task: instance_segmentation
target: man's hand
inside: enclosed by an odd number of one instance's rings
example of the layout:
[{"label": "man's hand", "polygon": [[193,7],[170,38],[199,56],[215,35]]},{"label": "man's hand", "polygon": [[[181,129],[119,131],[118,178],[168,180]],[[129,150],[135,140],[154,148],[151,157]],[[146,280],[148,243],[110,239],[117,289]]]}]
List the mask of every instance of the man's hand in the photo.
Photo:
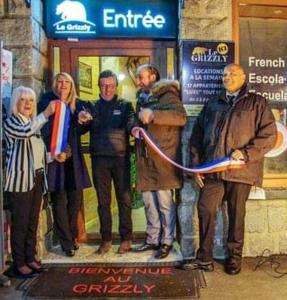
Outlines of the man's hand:
[{"label": "man's hand", "polygon": [[78,123],[82,125],[87,125],[93,118],[89,112],[85,111],[80,111],[78,115]]},{"label": "man's hand", "polygon": [[195,172],[194,177],[195,181],[200,188],[203,188],[204,186],[204,180],[203,182],[204,178],[204,175],[196,173]]},{"label": "man's hand", "polygon": [[142,109],[139,113],[139,118],[143,123],[144,124],[148,124],[152,122],[154,118],[154,114],[152,110],[148,108],[144,109]]},{"label": "man's hand", "polygon": [[140,133],[139,135],[140,129],[137,127],[133,127],[135,128],[132,128],[131,132],[132,136],[138,139],[140,139]]},{"label": "man's hand", "polygon": [[239,150],[237,149],[233,151],[231,155],[231,158],[234,160],[244,160],[244,156],[242,152]]}]

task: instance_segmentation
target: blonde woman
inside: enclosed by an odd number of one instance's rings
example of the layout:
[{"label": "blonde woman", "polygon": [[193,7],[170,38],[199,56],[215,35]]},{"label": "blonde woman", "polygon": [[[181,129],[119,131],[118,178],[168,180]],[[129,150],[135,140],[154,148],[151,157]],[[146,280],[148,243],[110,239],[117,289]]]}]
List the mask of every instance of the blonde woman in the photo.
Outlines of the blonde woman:
[{"label": "blonde woman", "polygon": [[[74,256],[78,246],[76,242],[76,238],[78,234],[77,225],[77,216],[80,208],[83,195],[83,189],[90,186],[90,181],[81,149],[80,136],[78,129],[78,111],[82,110],[80,103],[76,98],[77,96],[74,81],[68,73],[62,72],[55,76],[53,83],[52,91],[47,93],[42,96],[38,106],[39,111],[43,111],[49,104],[53,100],[58,99],[69,105],[72,115],[69,123],[68,134],[68,148],[54,158],[52,162],[48,164],[48,189],[51,196],[55,229],[59,239],[62,249],[66,256]],[[54,116],[51,116],[47,124],[43,127],[41,131],[48,151],[50,151],[50,143]]]},{"label": "blonde woman", "polygon": [[36,97],[34,91],[30,88],[21,86],[13,90],[10,111],[11,117],[4,122],[4,131],[7,148],[6,155],[5,181],[4,190],[6,191],[12,216],[11,231],[11,245],[15,276],[26,278],[31,277],[42,270],[40,263],[36,260],[36,235],[39,215],[43,193],[46,189],[45,167],[46,155],[44,144],[39,134],[40,128],[47,122],[49,117],[54,113],[55,107],[55,103],[52,101],[42,113],[36,116]]}]

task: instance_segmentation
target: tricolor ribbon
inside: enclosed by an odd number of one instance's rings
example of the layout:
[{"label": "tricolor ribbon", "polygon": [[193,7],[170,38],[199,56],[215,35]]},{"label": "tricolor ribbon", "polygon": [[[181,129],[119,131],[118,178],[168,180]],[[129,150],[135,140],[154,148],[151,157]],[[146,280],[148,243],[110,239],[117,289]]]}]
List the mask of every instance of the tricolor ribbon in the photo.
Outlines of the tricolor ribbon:
[{"label": "tricolor ribbon", "polygon": [[193,168],[188,168],[181,165],[177,163],[171,159],[165,154],[163,152],[153,141],[151,137],[149,135],[143,128],[139,127],[135,127],[134,130],[139,132],[139,136],[135,137],[138,138],[142,138],[147,144],[152,149],[165,160],[167,161],[178,168],[179,168],[187,172],[202,174],[218,172],[227,170],[228,169],[237,169],[242,168],[245,164],[246,163],[242,160],[234,160],[228,157],[224,157],[213,161],[212,162],[200,165]]},{"label": "tricolor ribbon", "polygon": [[62,101],[57,99],[56,103],[52,133],[50,147],[51,156],[52,158],[65,151],[68,145],[68,136],[69,124],[71,112],[69,106]]}]

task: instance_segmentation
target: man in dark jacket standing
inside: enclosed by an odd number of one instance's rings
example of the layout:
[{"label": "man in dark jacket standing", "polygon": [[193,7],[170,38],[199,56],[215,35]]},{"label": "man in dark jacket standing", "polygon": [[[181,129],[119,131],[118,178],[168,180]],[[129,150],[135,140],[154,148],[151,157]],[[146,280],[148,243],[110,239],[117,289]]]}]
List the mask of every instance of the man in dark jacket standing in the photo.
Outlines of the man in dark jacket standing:
[{"label": "man in dark jacket standing", "polygon": [[252,185],[262,185],[264,155],[273,148],[276,140],[276,128],[274,118],[266,99],[259,95],[247,92],[246,76],[242,67],[236,64],[230,64],[225,67],[223,75],[223,83],[225,90],[219,98],[211,100],[205,106],[196,120],[191,138],[191,161],[193,166],[210,162],[221,157],[228,156],[235,160],[245,160],[246,166],[241,169],[231,169],[221,172],[207,175],[195,174],[195,180],[201,189],[198,207],[200,238],[200,246],[197,254],[197,258],[190,266],[208,271],[213,271],[212,252],[217,210],[223,200],[227,201],[229,224],[227,243],[228,257],[225,268],[226,272],[231,275],[238,274],[241,270],[241,262],[244,236],[245,205]]},{"label": "man in dark jacket standing", "polygon": [[130,182],[129,143],[129,134],[134,122],[134,112],[131,103],[118,98],[117,93],[117,87],[118,83],[116,75],[111,70],[106,70],[100,73],[98,82],[100,90],[100,99],[96,102],[91,104],[89,108],[91,114],[90,115],[83,111],[80,113],[79,122],[86,125],[86,130],[90,131],[90,150],[92,162],[92,169],[94,185],[97,193],[98,201],[98,213],[100,221],[100,229],[102,240],[97,252],[102,255],[108,252],[112,245],[112,230],[111,199],[112,181],[113,179],[119,210],[119,230],[121,238],[121,243],[118,252],[122,254],[130,250],[132,237],[131,203]]},{"label": "man in dark jacket standing", "polygon": [[[155,257],[161,259],[166,257],[169,253],[171,249],[175,234],[176,214],[176,206],[173,199],[173,189],[177,189],[181,187],[182,183],[182,173],[172,165],[166,162],[156,153],[151,149],[145,145],[143,140],[136,140],[137,156],[137,170],[138,174],[137,189],[143,192],[143,197],[147,221],[146,240],[144,244],[134,250],[138,252],[159,249]],[[153,140],[168,157],[178,162],[181,157],[181,127],[185,125],[186,121],[186,113],[180,100],[179,87],[178,82],[163,80],[159,81],[159,73],[152,65],[142,65],[137,70],[137,78],[140,89],[137,94],[137,115],[141,126],[144,127]]]}]

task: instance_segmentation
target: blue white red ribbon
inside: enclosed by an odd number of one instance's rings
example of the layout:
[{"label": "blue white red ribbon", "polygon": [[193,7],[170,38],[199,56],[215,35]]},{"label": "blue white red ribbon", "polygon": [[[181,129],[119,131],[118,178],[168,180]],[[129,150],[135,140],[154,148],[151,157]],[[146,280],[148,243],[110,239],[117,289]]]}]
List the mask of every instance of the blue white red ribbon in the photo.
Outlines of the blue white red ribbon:
[{"label": "blue white red ribbon", "polygon": [[202,174],[218,172],[227,170],[228,169],[237,169],[242,168],[245,164],[246,163],[242,160],[234,160],[228,157],[224,157],[213,161],[212,162],[200,165],[193,168],[188,168],[181,165],[177,163],[171,159],[165,154],[163,152],[153,141],[151,137],[149,135],[143,128],[139,127],[136,127],[132,130],[138,131],[139,135],[135,138],[140,138],[144,139],[148,146],[153,149],[156,153],[162,157],[162,158],[178,168],[179,168],[187,172]]},{"label": "blue white red ribbon", "polygon": [[50,147],[51,156],[52,158],[65,151],[68,145],[68,136],[69,124],[71,112],[69,106],[62,101],[57,99],[56,103],[52,133]]}]

